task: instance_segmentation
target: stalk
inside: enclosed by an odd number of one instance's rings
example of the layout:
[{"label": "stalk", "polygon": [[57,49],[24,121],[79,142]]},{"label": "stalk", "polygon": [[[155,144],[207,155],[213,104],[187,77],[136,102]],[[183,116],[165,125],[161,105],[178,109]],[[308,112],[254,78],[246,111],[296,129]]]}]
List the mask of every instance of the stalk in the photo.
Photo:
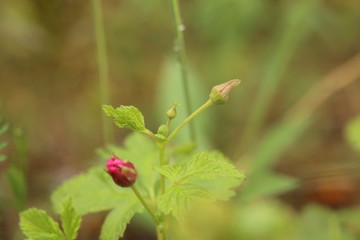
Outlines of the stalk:
[{"label": "stalk", "polygon": [[[108,60],[106,48],[106,41],[105,37],[103,20],[102,9],[101,5],[100,0],[92,0],[92,4],[93,8],[94,16],[95,31],[97,51],[97,56],[99,76],[100,98],[101,104],[106,104],[110,103],[109,90],[109,83],[108,64]],[[102,114],[103,136],[104,143],[107,145],[114,142],[114,129],[112,123],[108,120],[104,114]]]},{"label": "stalk", "polygon": [[213,105],[214,104],[210,98],[208,101],[201,106],[191,114],[175,129],[169,136],[165,142],[165,145],[167,145],[172,139],[186,124],[191,123],[190,121],[201,112],[207,108]]},{"label": "stalk", "polygon": [[[186,58],[186,50],[183,32],[185,30],[185,26],[182,21],[178,0],[169,0],[173,18],[175,37],[175,50],[180,67],[181,72],[181,76],[186,105],[186,109],[187,115],[190,115],[192,111],[190,94],[189,87],[188,68]],[[190,136],[191,140],[195,142],[196,138],[194,124],[190,122],[189,126]]]}]

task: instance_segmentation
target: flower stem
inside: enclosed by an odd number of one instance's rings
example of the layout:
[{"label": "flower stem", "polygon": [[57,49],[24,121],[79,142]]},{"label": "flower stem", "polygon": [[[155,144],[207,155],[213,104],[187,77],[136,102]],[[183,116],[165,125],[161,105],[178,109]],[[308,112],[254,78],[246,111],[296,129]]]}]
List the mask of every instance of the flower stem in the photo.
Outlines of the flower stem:
[{"label": "flower stem", "polygon": [[158,227],[159,224],[160,226],[160,221],[158,219],[155,215],[154,213],[145,200],[141,194],[135,186],[136,185],[132,185],[131,188],[140,201],[144,207],[148,212]]},{"label": "flower stem", "polygon": [[214,103],[209,99],[208,101],[201,106],[191,114],[175,129],[168,137],[164,144],[166,146],[179,131],[187,124],[196,116],[201,112],[207,108],[213,105]]},{"label": "flower stem", "polygon": [[[164,165],[165,165],[165,150],[166,146],[167,145],[163,144],[159,147],[159,155],[160,163],[160,167]],[[165,180],[165,176],[161,174],[160,179],[161,193],[164,194],[166,190]]]},{"label": "flower stem", "polygon": [[[100,0],[92,0],[92,4],[93,8],[94,16],[95,31],[97,50],[97,57],[99,72],[100,97],[101,104],[106,104],[110,103],[109,90],[108,62],[107,60],[106,43],[104,29],[102,10]],[[114,142],[114,135],[113,126],[110,120],[106,118],[106,117],[103,113],[102,115],[103,131],[103,135],[105,144],[109,144]]]},{"label": "flower stem", "polygon": [[[175,39],[175,52],[176,52],[181,71],[181,76],[183,87],[185,98],[186,105],[186,109],[188,116],[192,112],[191,101],[189,87],[188,70],[186,58],[186,53],[184,37],[183,32],[185,30],[185,26],[182,22],[178,0],[169,0],[170,2],[174,25]],[[190,123],[189,126],[191,141],[195,141],[196,136],[195,135],[195,131],[193,123]]]}]

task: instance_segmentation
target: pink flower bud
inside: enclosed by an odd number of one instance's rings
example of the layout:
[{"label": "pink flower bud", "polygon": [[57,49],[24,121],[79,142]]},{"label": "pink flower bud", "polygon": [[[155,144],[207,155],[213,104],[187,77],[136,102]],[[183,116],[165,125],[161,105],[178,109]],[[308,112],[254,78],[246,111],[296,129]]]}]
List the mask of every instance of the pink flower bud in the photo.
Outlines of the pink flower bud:
[{"label": "pink flower bud", "polygon": [[112,157],[106,162],[107,171],[111,176],[116,184],[122,187],[129,187],[135,183],[137,176],[137,172],[134,165],[128,161],[126,160],[122,160],[116,157]]},{"label": "pink flower bud", "polygon": [[230,93],[232,89],[240,84],[240,80],[236,79],[234,79],[222,84],[214,86],[212,89],[210,94],[209,97],[214,104],[223,104],[227,102],[229,98]]}]

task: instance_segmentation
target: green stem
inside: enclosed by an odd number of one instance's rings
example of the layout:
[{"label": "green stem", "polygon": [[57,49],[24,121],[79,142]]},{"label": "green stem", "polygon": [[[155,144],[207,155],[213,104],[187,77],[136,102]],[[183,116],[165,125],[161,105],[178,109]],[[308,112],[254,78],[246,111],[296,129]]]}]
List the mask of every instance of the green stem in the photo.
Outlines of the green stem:
[{"label": "green stem", "polygon": [[[165,152],[166,144],[162,144],[159,148],[159,155],[160,163],[160,167],[164,165],[165,165]],[[165,176],[161,174],[160,179],[161,193],[164,194],[166,190],[165,180]]]},{"label": "green stem", "polygon": [[144,133],[148,135],[155,143],[157,142],[156,138],[153,132],[147,129],[143,130],[142,133]]},{"label": "green stem", "polygon": [[[191,101],[189,87],[188,70],[186,58],[186,51],[184,38],[183,31],[185,30],[185,26],[182,22],[178,0],[169,0],[170,2],[174,25],[175,39],[175,52],[176,52],[181,71],[181,75],[186,104],[186,109],[188,116],[192,112]],[[191,140],[195,142],[196,139],[194,126],[193,123],[190,123],[189,126]]]},{"label": "green stem", "polygon": [[132,185],[131,187],[133,191],[140,201],[144,207],[148,212],[158,227],[161,224],[157,217],[156,217],[154,213],[145,200],[141,194],[135,186],[136,185]]},{"label": "green stem", "polygon": [[141,194],[135,186],[136,185],[132,185],[131,187],[133,191],[140,201],[144,207],[148,212],[155,223],[156,225],[156,231],[158,240],[166,240],[166,235],[164,230],[162,226],[163,226],[162,222],[158,219],[153,211],[147,203]]},{"label": "green stem", "polygon": [[[102,9],[100,2],[100,0],[92,0],[94,16],[95,31],[97,50],[97,57],[99,72],[100,97],[101,104],[106,104],[110,103],[109,90],[109,85],[108,64],[106,46],[106,41],[105,37],[103,20]],[[113,126],[110,120],[102,113],[103,135],[105,144],[111,144],[114,140],[114,131]]]},{"label": "green stem", "polygon": [[209,99],[208,101],[201,106],[190,115],[174,130],[168,137],[164,144],[166,146],[179,131],[187,124],[196,116],[201,112],[207,108],[213,105],[214,103]]}]

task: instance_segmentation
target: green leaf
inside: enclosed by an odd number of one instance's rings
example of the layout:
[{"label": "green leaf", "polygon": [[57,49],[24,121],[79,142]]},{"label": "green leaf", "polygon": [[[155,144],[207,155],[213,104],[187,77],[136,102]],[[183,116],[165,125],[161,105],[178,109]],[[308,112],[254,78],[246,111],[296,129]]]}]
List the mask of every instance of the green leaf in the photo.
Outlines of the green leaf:
[{"label": "green leaf", "polygon": [[122,204],[126,205],[129,202],[133,201],[135,197],[131,189],[123,188],[116,185],[102,167],[97,167],[90,169],[86,174],[81,174],[67,181],[54,191],[51,197],[52,202],[56,212],[62,212],[62,205],[65,199],[71,196],[74,209],[78,214],[83,215],[89,213],[101,211],[114,208]]},{"label": "green leaf", "polygon": [[121,237],[123,237],[124,232],[127,224],[128,224],[135,213],[140,212],[143,208],[138,199],[133,199],[135,200],[130,203],[126,205],[122,205],[116,208],[110,212],[107,216],[103,225],[102,226],[100,238],[102,240],[117,240]]},{"label": "green leaf", "polygon": [[159,172],[170,180],[170,187],[167,192],[160,196],[159,201],[159,209],[167,214],[171,212],[178,218],[186,209],[199,200],[204,200],[211,201],[215,199],[225,200],[234,194],[232,188],[238,186],[244,178],[244,175],[237,170],[223,155],[217,152],[208,153],[204,152],[194,155],[189,161],[171,166],[164,166],[156,168]]},{"label": "green leaf", "polygon": [[161,195],[158,199],[159,208],[166,214],[173,213],[177,217],[181,216],[183,212],[185,212],[188,208],[190,203],[195,204],[197,200],[213,201],[213,199],[207,190],[198,186],[191,184],[183,184],[179,186],[174,186],[169,189],[165,194]]},{"label": "green leaf", "polygon": [[77,232],[80,227],[81,222],[81,218],[76,212],[72,205],[72,201],[71,198],[67,198],[63,204],[63,210],[61,215],[62,227],[67,240],[72,240],[76,239],[77,235]]},{"label": "green leaf", "polygon": [[142,114],[136,107],[132,106],[121,106],[115,109],[111,106],[107,105],[103,105],[102,107],[106,115],[114,118],[114,121],[117,126],[121,128],[128,128],[134,130],[140,131],[144,131],[145,127],[144,118]]},{"label": "green leaf", "polygon": [[20,227],[23,233],[31,240],[66,240],[58,225],[52,218],[47,215],[45,211],[40,210],[32,208],[20,213]]},{"label": "green leaf", "polygon": [[347,140],[351,145],[354,149],[360,151],[360,116],[357,117],[353,119],[346,125],[345,134]]},{"label": "green leaf", "polygon": [[147,195],[154,193],[154,188],[156,179],[158,174],[154,170],[154,166],[158,165],[158,152],[157,148],[148,136],[135,132],[126,138],[124,143],[124,147],[120,148],[121,147],[110,146],[107,150],[103,151],[102,156],[105,160],[114,154],[118,157],[122,159],[126,159],[134,164],[138,172],[137,185],[142,192],[147,191]]}]

